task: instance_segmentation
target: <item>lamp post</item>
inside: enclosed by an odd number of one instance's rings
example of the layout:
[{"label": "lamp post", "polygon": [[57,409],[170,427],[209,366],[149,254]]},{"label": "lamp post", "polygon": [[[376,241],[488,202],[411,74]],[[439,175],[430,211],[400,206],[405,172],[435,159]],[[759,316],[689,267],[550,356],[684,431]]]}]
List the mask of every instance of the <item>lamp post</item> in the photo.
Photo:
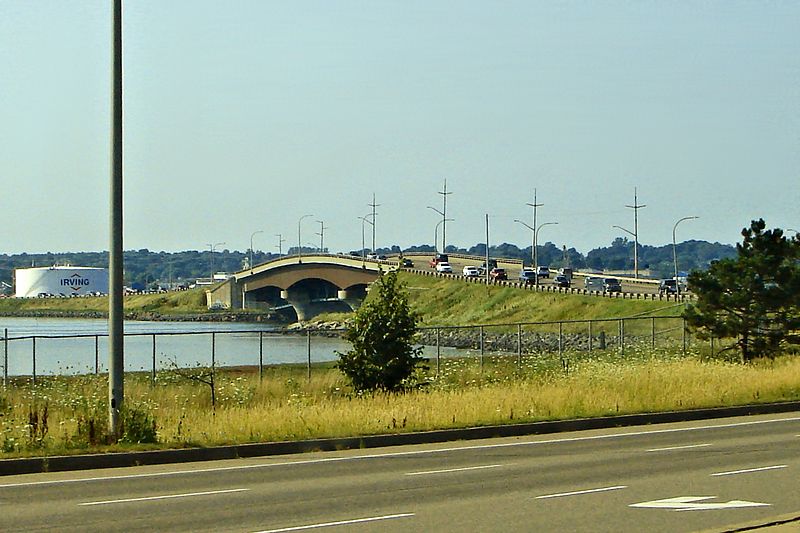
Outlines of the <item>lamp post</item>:
[{"label": "lamp post", "polygon": [[[438,230],[439,226],[446,223],[446,221],[454,221],[454,219],[443,219],[439,221],[438,221],[436,225],[435,224],[434,246],[435,250],[437,248],[438,236]],[[444,248],[442,248],[442,252],[440,253],[444,253]]]},{"label": "lamp post", "polygon": [[533,214],[532,223],[532,227],[526,224],[524,225],[533,231],[532,252],[533,269],[535,270],[539,267],[536,263],[536,255],[535,251],[538,245],[536,238],[536,233],[534,229],[537,227],[537,208],[544,205],[537,203],[537,190],[538,189],[534,188],[534,196],[533,203],[527,203],[526,205],[532,207]]},{"label": "lamp post", "polygon": [[298,259],[300,258],[302,254],[301,235],[301,224],[302,220],[306,218],[312,217],[315,215],[311,214],[307,214],[302,216],[301,216],[298,221],[298,252],[297,250]]},{"label": "lamp post", "polygon": [[316,234],[320,236],[320,253],[324,253],[324,233],[325,229],[331,229],[328,227],[324,226],[324,225],[323,221],[319,220],[315,221],[320,224],[320,231]]},{"label": "lamp post", "polygon": [[443,225],[442,230],[442,248],[441,253],[446,253],[446,223],[447,219],[446,214],[447,196],[453,193],[447,191],[446,182],[445,178],[443,186],[443,190],[438,192],[442,197],[443,203],[443,207],[442,211],[434,210],[442,216],[442,221]]},{"label": "lamp post", "polygon": [[365,256],[365,228],[364,223],[368,223],[374,226],[374,222],[368,219],[373,214],[369,213],[368,214],[360,217],[358,217],[362,222],[362,247],[361,251],[362,261],[362,267]]},{"label": "lamp post", "polygon": [[[534,233],[534,242],[536,242],[538,248],[538,234],[541,229],[545,226],[552,225],[557,225],[559,222],[546,222],[539,225]],[[534,257],[534,263],[536,264],[535,268],[536,268],[534,279],[535,281],[535,285],[538,286],[538,277],[539,279],[538,270],[538,251],[536,251]]]},{"label": "lamp post", "polygon": [[519,219],[514,219],[514,222],[518,223],[522,225],[531,230],[532,234],[532,252],[531,250],[532,267],[534,270],[537,268],[536,261],[536,250],[535,231],[534,227]]},{"label": "lamp post", "polygon": [[[442,219],[439,224],[446,224],[446,217],[444,212],[432,206],[425,206],[440,215]],[[435,236],[434,247],[437,253],[439,249],[438,246],[438,236]],[[443,235],[443,241],[441,251],[443,254],[445,251],[444,232]],[[436,227],[438,228],[438,223]]]},{"label": "lamp post", "polygon": [[257,230],[251,234],[250,238],[249,261],[250,272],[252,276],[253,270],[253,239],[256,234],[263,233],[263,230]]},{"label": "lamp post", "polygon": [[211,268],[210,284],[213,285],[214,281],[214,257],[213,255],[216,247],[225,244],[225,242],[221,242],[217,243],[209,243],[206,245],[210,247],[210,270]]},{"label": "lamp post", "polygon": [[621,230],[629,234],[635,238],[634,242],[635,246],[634,251],[634,264],[635,278],[638,278],[638,255],[637,251],[638,247],[638,242],[636,233],[629,230],[623,227],[617,225],[613,225],[612,228],[616,228]]},{"label": "lamp post", "polygon": [[688,216],[680,219],[675,223],[673,227],[672,238],[673,249],[674,269],[674,275],[676,290],[676,294],[680,295],[680,284],[678,280],[678,265],[677,260],[676,237],[676,230],[678,225],[682,222],[686,220],[696,219],[700,217],[697,216]]},{"label": "lamp post", "polygon": [[376,242],[375,236],[376,232],[376,215],[377,217],[376,207],[380,206],[380,204],[376,204],[375,197],[375,193],[373,193],[373,199],[371,204],[367,204],[372,208],[371,216],[372,218],[371,222],[372,230],[372,247],[371,249],[374,254],[376,251],[376,246],[375,242]]},{"label": "lamp post", "polygon": [[635,188],[634,195],[634,204],[624,206],[634,210],[634,231],[631,233],[634,237],[634,277],[638,280],[638,210],[647,206],[645,205],[638,204],[637,188]]}]

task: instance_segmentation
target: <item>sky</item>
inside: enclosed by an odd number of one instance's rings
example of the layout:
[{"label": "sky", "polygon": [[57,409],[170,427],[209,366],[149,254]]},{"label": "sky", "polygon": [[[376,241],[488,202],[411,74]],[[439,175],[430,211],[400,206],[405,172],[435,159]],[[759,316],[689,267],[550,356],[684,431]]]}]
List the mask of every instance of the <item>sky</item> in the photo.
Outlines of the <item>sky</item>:
[{"label": "sky", "polygon": [[[537,225],[544,223],[537,240],[586,251],[605,245],[637,229],[640,245],[670,245],[676,221],[689,215],[700,218],[679,223],[676,239],[734,243],[752,219],[764,217],[769,227],[800,228],[800,1],[480,1],[400,0],[396,1],[128,0],[124,4],[124,248],[172,251],[222,249],[276,251],[299,244],[318,247],[323,226],[324,246],[334,252],[360,249],[363,227],[370,248],[372,228],[361,220],[376,198],[376,246],[432,244],[441,220],[443,186],[447,183],[447,244],[468,247],[486,240],[486,214],[491,242],[530,246],[532,218],[533,191],[537,194]],[[111,0],[0,0],[0,254],[107,250],[109,246],[111,39]],[[638,193],[638,227],[634,227],[634,190]]]}]

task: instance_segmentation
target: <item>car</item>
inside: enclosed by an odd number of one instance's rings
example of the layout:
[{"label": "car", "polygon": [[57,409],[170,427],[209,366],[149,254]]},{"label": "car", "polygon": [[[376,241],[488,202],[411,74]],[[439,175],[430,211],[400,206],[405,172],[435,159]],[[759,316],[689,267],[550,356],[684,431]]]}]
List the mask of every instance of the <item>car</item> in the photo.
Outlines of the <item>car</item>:
[{"label": "car", "polygon": [[613,278],[603,278],[603,292],[612,293],[622,293],[622,287],[619,279]]},{"label": "car", "polygon": [[414,264],[412,260],[408,258],[402,258],[401,261],[401,266],[404,268],[414,268]]},{"label": "car", "polygon": [[677,294],[679,289],[678,284],[675,279],[662,279],[659,283],[659,294]]},{"label": "car", "polygon": [[566,275],[560,274],[553,279],[553,284],[558,287],[563,288],[569,288],[571,284],[570,279]]},{"label": "car", "polygon": [[429,264],[431,268],[436,268],[439,263],[449,263],[449,259],[447,254],[436,253],[434,257],[430,260]]},{"label": "car", "polygon": [[484,274],[487,270],[491,271],[491,269],[497,268],[498,264],[496,259],[489,259],[488,262],[488,269],[487,266],[487,262],[485,261],[480,265],[479,269],[481,274]]},{"label": "car", "polygon": [[550,270],[549,267],[545,266],[538,266],[536,270],[537,271],[537,275],[541,278],[549,278],[550,274]]},{"label": "car", "polygon": [[480,277],[480,271],[478,267],[474,265],[467,265],[462,268],[462,273],[464,277]]},{"label": "car", "polygon": [[584,285],[586,290],[595,291],[604,291],[604,285],[603,278],[594,276],[587,276],[584,281]]},{"label": "car", "polygon": [[507,280],[508,278],[506,270],[503,268],[497,268],[497,267],[490,270],[489,274],[492,279],[499,280]]},{"label": "car", "polygon": [[536,284],[536,274],[534,270],[530,269],[522,269],[519,276],[519,281],[524,283],[525,285]]},{"label": "car", "polygon": [[378,259],[378,254],[373,252],[371,252],[366,255],[366,257],[367,259],[376,260]]},{"label": "car", "polygon": [[451,265],[447,262],[440,262],[436,264],[435,268],[437,272],[442,273],[452,273],[453,271]]},{"label": "car", "polygon": [[569,267],[563,267],[558,269],[558,275],[562,275],[566,277],[570,280],[573,278],[573,269]]}]

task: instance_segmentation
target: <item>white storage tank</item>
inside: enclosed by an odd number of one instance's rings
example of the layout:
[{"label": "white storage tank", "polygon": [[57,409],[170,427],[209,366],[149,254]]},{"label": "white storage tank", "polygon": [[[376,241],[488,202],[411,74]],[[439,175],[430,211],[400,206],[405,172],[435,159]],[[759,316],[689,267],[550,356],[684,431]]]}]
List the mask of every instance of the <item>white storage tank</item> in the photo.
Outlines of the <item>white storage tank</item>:
[{"label": "white storage tank", "polygon": [[15,297],[56,296],[80,296],[99,293],[108,294],[108,268],[63,266],[54,266],[52,267],[38,267],[15,269],[14,273],[15,281]]}]

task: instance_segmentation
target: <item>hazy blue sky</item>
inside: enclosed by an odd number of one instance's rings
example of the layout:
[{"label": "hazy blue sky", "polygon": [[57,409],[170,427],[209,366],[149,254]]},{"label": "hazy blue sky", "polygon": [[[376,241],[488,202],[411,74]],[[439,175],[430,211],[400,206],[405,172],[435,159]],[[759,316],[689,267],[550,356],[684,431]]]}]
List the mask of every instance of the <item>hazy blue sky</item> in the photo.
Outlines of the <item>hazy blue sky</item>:
[{"label": "hazy blue sky", "polygon": [[[440,207],[443,179],[448,185],[448,243],[467,246],[484,241],[484,213],[491,214],[491,241],[530,245],[531,233],[513,219],[530,220],[533,189],[538,188],[539,222],[559,222],[542,230],[539,239],[587,251],[626,234],[610,226],[633,228],[633,191],[638,186],[640,243],[656,245],[671,243],[673,223],[687,214],[702,217],[679,225],[678,240],[697,239],[733,243],[752,218],[764,217],[769,226],[800,227],[800,2],[672,1],[403,1],[130,0],[125,3],[125,249],[179,250],[208,248],[207,243],[226,242],[222,248],[245,250],[255,230],[255,248],[276,252],[278,232],[296,246],[299,216],[314,214],[302,224],[302,245],[319,243],[317,219],[325,222],[325,244],[335,252],[360,248],[362,217],[376,193],[378,246],[432,243],[438,215],[425,206]],[[100,250],[109,248],[110,0],[0,0],[0,253]]]}]

